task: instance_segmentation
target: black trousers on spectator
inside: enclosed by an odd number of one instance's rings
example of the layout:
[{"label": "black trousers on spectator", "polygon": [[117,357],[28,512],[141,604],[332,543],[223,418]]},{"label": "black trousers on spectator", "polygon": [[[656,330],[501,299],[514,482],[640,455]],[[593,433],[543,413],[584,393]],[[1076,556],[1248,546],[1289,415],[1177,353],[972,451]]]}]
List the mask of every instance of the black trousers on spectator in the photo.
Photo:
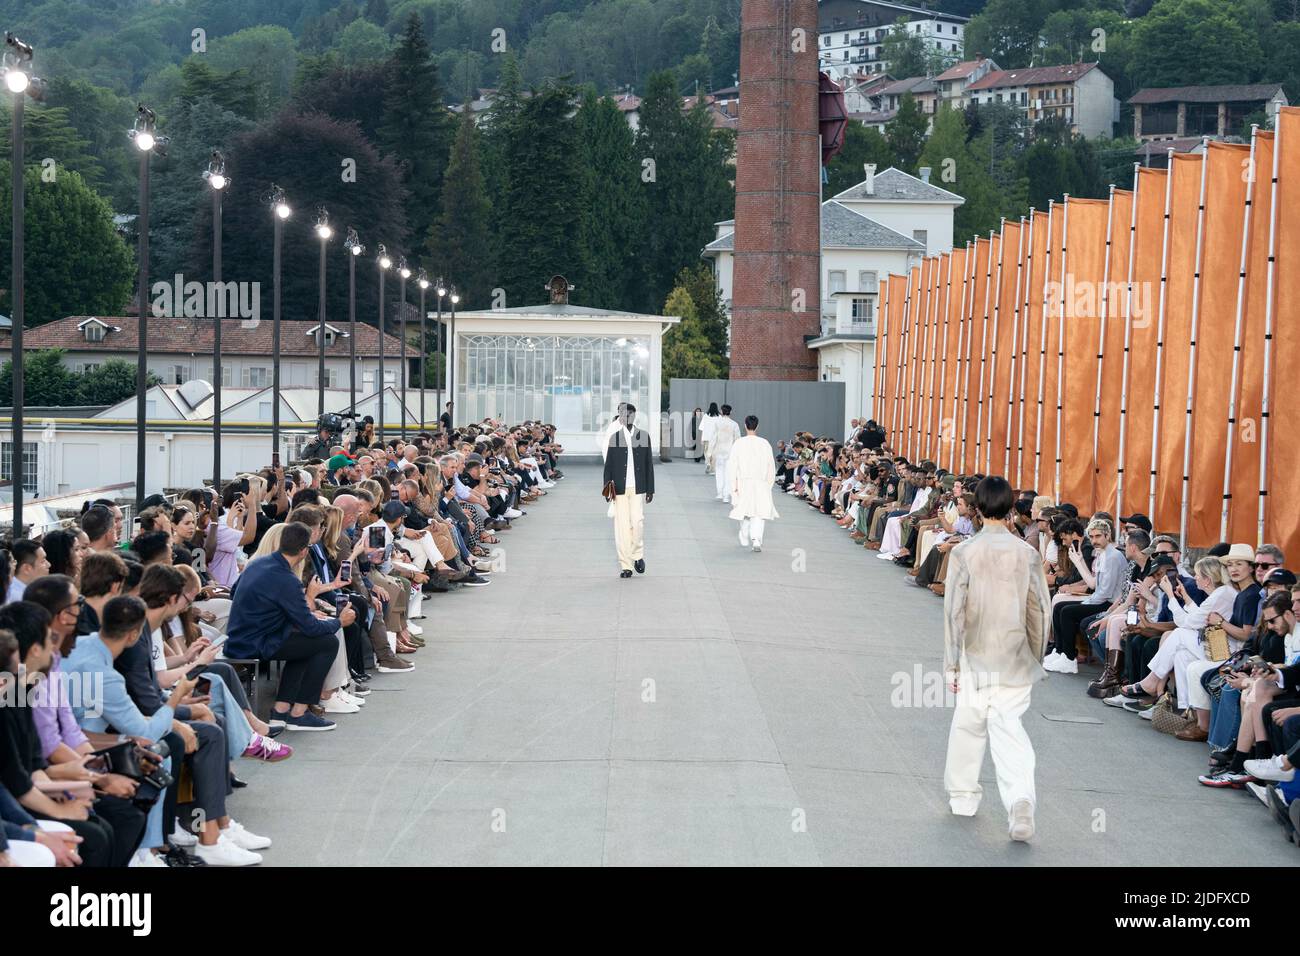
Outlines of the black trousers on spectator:
[{"label": "black trousers on spectator", "polygon": [[365,651],[368,645],[367,634],[365,628],[366,612],[369,607],[368,603],[358,595],[349,595],[349,600],[356,614],[356,620],[343,629],[345,648],[349,669],[359,673],[366,669]]},{"label": "black trousers on spectator", "polygon": [[[70,827],[75,834],[81,837],[83,841],[77,848],[83,866],[89,868],[104,868],[114,865],[114,835],[112,827],[109,823],[92,810],[87,820],[63,820],[33,812],[32,817],[63,823]],[[125,862],[116,865],[125,865]]]},{"label": "black trousers on spectator", "polygon": [[1286,753],[1292,748],[1288,745],[1285,727],[1279,727],[1273,720],[1273,715],[1276,710],[1300,706],[1300,698],[1291,697],[1277,697],[1264,706],[1262,713],[1262,720],[1272,746],[1272,753],[1277,754]]},{"label": "black trousers on spectator", "polygon": [[932,547],[922,562],[919,570],[915,578],[917,584],[923,587],[927,587],[934,583],[945,554],[936,547]]},{"label": "black trousers on spectator", "polygon": [[1132,684],[1140,682],[1149,672],[1149,665],[1159,647],[1160,635],[1148,636],[1134,634],[1124,637],[1125,651],[1124,660],[1126,683]]},{"label": "black trousers on spectator", "polygon": [[1096,614],[1102,609],[1098,604],[1075,601],[1058,604],[1053,610],[1052,621],[1055,648],[1069,659],[1074,659],[1076,654],[1076,640],[1080,624],[1083,620]]},{"label": "black trousers on spectator", "polygon": [[285,662],[280,681],[276,702],[313,705],[318,703],[324,680],[332,665],[337,652],[336,640],[332,635],[319,638],[308,637],[299,632],[292,632],[271,659]]},{"label": "black trousers on spectator", "polygon": [[95,815],[108,824],[111,837],[110,867],[125,867],[142,841],[148,813],[136,807],[131,800],[111,796],[102,796],[97,799],[94,805]]}]

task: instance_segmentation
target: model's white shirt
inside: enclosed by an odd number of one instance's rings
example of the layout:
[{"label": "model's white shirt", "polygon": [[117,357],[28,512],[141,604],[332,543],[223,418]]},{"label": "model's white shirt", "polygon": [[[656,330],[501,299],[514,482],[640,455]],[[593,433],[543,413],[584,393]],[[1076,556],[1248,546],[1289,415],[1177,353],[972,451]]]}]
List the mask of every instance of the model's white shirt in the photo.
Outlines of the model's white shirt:
[{"label": "model's white shirt", "polygon": [[602,441],[601,446],[602,460],[606,459],[610,441],[615,433],[622,427],[621,419],[617,417],[607,425],[602,434]]},{"label": "model's white shirt", "polygon": [[716,430],[712,439],[716,456],[725,456],[729,454],[735,441],[740,438],[740,430],[736,422],[728,416],[720,416],[716,421]]},{"label": "model's white shirt", "polygon": [[625,493],[630,495],[637,493],[635,478],[633,448],[634,425],[630,428],[625,428],[625,439],[627,446],[627,455],[625,489]]},{"label": "model's white shirt", "polygon": [[712,416],[705,414],[699,427],[699,434],[702,440],[712,442],[716,433],[716,428],[718,420],[718,416]]}]

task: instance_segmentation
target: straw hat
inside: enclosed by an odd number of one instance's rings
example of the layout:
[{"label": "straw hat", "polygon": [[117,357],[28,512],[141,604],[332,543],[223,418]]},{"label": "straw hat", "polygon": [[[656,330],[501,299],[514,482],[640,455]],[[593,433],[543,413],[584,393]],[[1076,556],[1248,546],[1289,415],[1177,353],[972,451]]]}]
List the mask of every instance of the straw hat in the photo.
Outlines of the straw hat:
[{"label": "straw hat", "polygon": [[1253,564],[1255,559],[1255,549],[1248,544],[1242,543],[1237,543],[1232,545],[1228,553],[1219,557],[1221,563],[1226,564],[1232,561],[1243,561]]}]

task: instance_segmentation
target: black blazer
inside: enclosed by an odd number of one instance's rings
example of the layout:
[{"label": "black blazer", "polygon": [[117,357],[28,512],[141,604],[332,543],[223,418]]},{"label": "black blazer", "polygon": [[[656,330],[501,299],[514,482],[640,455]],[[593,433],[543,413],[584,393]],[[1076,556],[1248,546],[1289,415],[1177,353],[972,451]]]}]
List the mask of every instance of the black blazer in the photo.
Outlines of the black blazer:
[{"label": "black blazer", "polygon": [[[617,495],[626,494],[626,479],[628,446],[626,429],[621,427],[611,436],[606,456],[602,486],[613,480]],[[633,467],[637,494],[654,494],[654,479],[651,446],[649,436],[644,430],[635,429],[632,438]]]}]

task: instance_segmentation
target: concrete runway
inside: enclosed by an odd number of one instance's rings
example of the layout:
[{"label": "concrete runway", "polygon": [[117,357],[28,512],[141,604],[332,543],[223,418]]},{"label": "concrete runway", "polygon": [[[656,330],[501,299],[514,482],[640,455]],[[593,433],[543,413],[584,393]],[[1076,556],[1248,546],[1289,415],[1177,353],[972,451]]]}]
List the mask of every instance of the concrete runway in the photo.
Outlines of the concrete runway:
[{"label": "concrete runway", "polygon": [[1256,865],[1300,862],[1265,808],[1249,792],[1211,790],[1196,783],[1207,748],[1155,733],[1147,722],[1084,696],[1088,675],[1053,675],[1037,687],[1025,724],[1037,750],[1038,834],[1029,845],[1010,843],[990,761],[984,767],[985,798],[977,818],[954,818],[948,810],[941,779],[950,713],[935,692],[942,661],[941,600],[902,582],[903,571],[854,545],[829,519],[781,493],[760,555],[744,550],[701,465],[656,463],[656,498],[646,509],[646,574],[621,581],[597,467],[579,465],[501,540],[506,566],[489,587],[432,596],[414,673],[377,676],[362,714],[339,717],[336,732],[283,736],[298,751],[287,763],[237,766],[251,786],[232,797],[231,813],[255,832],[274,838],[265,865],[715,865]]}]

